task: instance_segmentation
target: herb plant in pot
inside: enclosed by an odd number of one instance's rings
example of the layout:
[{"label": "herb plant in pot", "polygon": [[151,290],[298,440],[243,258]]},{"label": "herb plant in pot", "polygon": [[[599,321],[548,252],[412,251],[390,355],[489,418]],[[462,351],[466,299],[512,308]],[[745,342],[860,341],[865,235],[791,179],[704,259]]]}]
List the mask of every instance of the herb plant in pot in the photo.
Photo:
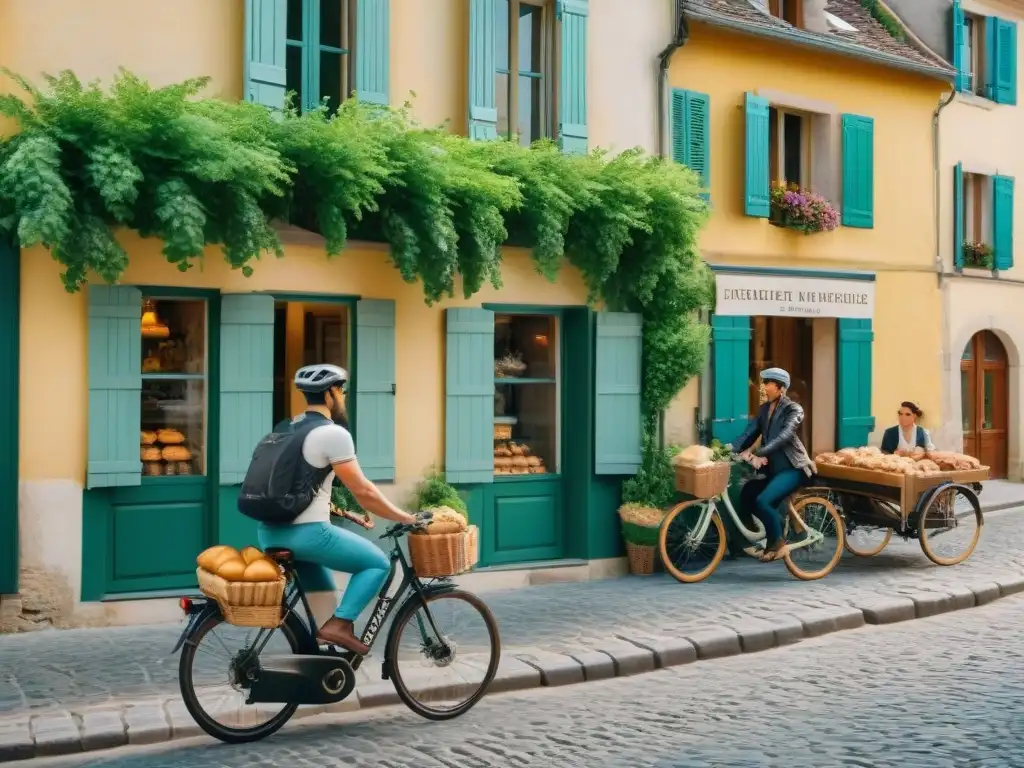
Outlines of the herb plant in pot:
[{"label": "herb plant in pot", "polygon": [[618,511],[620,517],[630,572],[635,575],[647,575],[654,572],[658,531],[664,518],[666,508],[673,502],[675,495],[674,475],[672,458],[677,451],[677,447],[658,448],[649,437],[645,443],[644,452],[640,468],[633,477],[623,483],[622,494],[622,505]]}]

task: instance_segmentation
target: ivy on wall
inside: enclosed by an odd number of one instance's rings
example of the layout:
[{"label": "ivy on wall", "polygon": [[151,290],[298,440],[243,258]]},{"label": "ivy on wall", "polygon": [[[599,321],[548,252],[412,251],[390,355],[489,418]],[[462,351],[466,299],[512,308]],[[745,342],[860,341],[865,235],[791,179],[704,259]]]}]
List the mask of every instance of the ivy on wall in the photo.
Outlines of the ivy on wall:
[{"label": "ivy on wall", "polygon": [[392,261],[405,281],[421,283],[427,303],[501,284],[501,245],[528,246],[538,271],[553,281],[565,259],[582,273],[592,300],[611,310],[639,312],[644,318],[643,397],[648,419],[666,407],[689,378],[701,371],[707,353],[709,329],[695,318],[712,300],[712,278],[696,249],[697,233],[708,216],[696,176],[685,167],[631,150],[620,154],[563,155],[550,141],[525,148],[508,141],[476,142],[415,124],[408,111],[345,102],[336,113],[273,113],[255,104],[201,98],[207,78],[156,89],[123,70],[106,91],[97,83],[85,85],[67,70],[40,88],[8,71],[29,97],[0,96],[0,113],[17,120],[21,131],[0,142],[0,233],[17,238],[23,249],[42,244],[62,266],[65,289],[77,292],[92,272],[110,283],[121,277],[130,259],[115,234],[123,227],[162,240],[164,257],[184,272],[202,259],[208,246],[219,246],[229,265],[248,275],[263,254],[284,254],[272,221],[281,219],[323,234],[328,257],[341,255],[350,236],[388,242]]}]

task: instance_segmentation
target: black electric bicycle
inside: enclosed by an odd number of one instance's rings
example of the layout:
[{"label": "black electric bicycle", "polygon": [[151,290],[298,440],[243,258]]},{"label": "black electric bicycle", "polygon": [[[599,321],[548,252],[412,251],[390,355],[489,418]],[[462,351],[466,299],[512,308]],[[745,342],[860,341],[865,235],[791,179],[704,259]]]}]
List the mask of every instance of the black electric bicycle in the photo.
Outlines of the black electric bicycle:
[{"label": "black electric bicycle", "polygon": [[[185,706],[200,727],[210,735],[226,743],[253,742],[275,733],[294,715],[300,705],[331,705],[343,701],[356,688],[356,673],[365,658],[333,646],[320,646],[316,638],[317,628],[308,599],[296,573],[294,558],[289,550],[269,548],[264,553],[282,566],[288,582],[283,601],[283,621],[277,629],[238,628],[226,622],[216,601],[205,598],[180,598],[188,623],[171,654],[183,648],[179,662],[179,683]],[[392,540],[390,572],[360,639],[371,648],[396,605],[400,605],[387,635],[381,677],[392,682],[400,699],[415,713],[432,720],[449,720],[465,713],[481,699],[496,674],[500,657],[500,641],[497,623],[488,607],[475,595],[458,589],[447,577],[420,581],[399,545],[400,537],[426,524],[426,515],[415,524],[396,524],[379,538]],[[450,634],[461,627],[441,625],[437,617],[447,607],[467,609],[481,624],[457,645]],[[196,677],[209,672],[239,703],[203,704]],[[440,684],[425,680],[425,673],[451,669],[463,656],[467,669],[452,682]],[[235,651],[217,633],[223,629],[248,634]],[[387,596],[400,566],[403,578],[394,597]],[[402,641],[411,635],[412,653],[402,658]],[[212,657],[199,654],[210,640]],[[300,603],[306,614],[305,620],[296,612]]]}]

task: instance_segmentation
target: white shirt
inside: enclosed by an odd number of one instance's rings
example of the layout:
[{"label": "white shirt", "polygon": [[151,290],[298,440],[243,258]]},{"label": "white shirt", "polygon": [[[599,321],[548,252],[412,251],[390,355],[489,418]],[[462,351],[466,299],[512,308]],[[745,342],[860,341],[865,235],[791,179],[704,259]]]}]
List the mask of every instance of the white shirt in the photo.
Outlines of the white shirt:
[{"label": "white shirt", "polygon": [[[898,427],[898,432],[899,440],[898,451],[912,452],[918,449],[916,438],[918,426],[915,425],[910,428],[910,437],[907,441],[902,425]],[[927,430],[922,427],[923,435],[924,433],[925,450],[930,451],[934,451],[935,447]]]},{"label": "white shirt", "polygon": [[[303,443],[303,457],[312,467],[321,468],[354,460],[356,456],[353,439],[348,430],[336,424],[330,424],[318,427],[309,432]],[[317,492],[311,504],[295,518],[292,524],[300,524],[318,522],[330,522],[330,503],[332,486],[336,475],[332,469]],[[304,417],[300,416],[296,421]]]}]

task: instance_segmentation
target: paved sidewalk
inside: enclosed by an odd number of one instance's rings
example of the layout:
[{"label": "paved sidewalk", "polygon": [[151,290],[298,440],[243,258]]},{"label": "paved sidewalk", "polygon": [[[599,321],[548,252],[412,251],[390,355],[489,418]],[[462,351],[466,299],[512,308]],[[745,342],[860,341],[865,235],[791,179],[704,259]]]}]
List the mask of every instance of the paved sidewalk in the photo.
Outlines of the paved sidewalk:
[{"label": "paved sidewalk", "polygon": [[[882,554],[869,560],[847,557],[831,575],[818,582],[798,582],[781,564],[765,565],[748,560],[725,562],[707,582],[684,586],[665,576],[547,585],[485,594],[485,598],[500,623],[504,656],[498,684],[505,689],[596,679],[705,658],[759,650],[840,629],[913,618],[984,603],[1024,589],[1024,519],[1012,511],[989,518],[977,550],[967,562],[951,568],[934,567],[915,543],[895,539]],[[70,630],[0,636],[0,761],[39,754],[54,754],[191,735],[197,730],[183,711],[177,687],[177,659],[168,653],[182,628],[178,624],[140,627]],[[372,657],[362,668],[369,671],[346,707],[394,704],[393,688],[376,674],[379,662]],[[996,504],[995,483],[986,487],[986,503]],[[1013,503],[1007,491],[1002,504]]]}]

